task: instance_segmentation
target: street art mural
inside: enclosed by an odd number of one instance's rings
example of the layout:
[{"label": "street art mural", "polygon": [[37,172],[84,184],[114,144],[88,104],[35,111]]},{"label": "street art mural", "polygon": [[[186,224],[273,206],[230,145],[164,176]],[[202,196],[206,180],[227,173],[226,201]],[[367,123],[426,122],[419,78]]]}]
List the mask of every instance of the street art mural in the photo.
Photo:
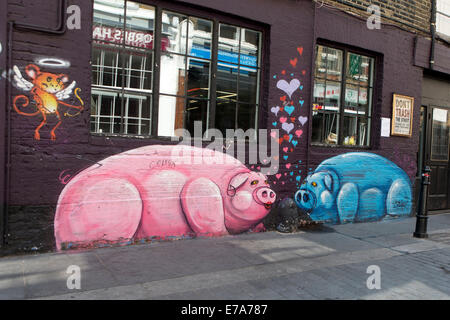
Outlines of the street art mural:
[{"label": "street art mural", "polygon": [[412,193],[410,180],[406,173],[394,163],[377,154],[362,152],[352,152],[330,158],[322,162],[316,169],[304,179],[299,190],[295,193],[295,201],[300,209],[307,213],[314,221],[322,221],[336,224],[341,223],[369,221],[380,220],[387,216],[394,217],[410,215],[412,205]]},{"label": "street art mural", "polygon": [[[31,81],[25,79],[17,66],[13,66],[13,82],[16,87],[24,91],[30,92],[31,96],[31,102],[28,96],[24,95],[17,95],[13,100],[13,107],[16,112],[21,115],[31,117],[41,115],[43,120],[35,130],[34,135],[34,139],[41,140],[40,129],[48,122],[48,117],[53,115],[57,117],[57,122],[50,133],[51,140],[56,140],[56,129],[62,124],[62,119],[60,105],[77,110],[74,114],[66,110],[63,116],[73,117],[79,115],[83,109],[84,104],[83,100],[79,97],[80,88],[76,88],[76,83],[74,80],[70,85],[66,86],[69,80],[68,76],[64,74],[58,74],[47,72],[43,72],[36,64],[30,64],[25,67],[25,72]],[[72,105],[62,101],[70,98],[73,92],[80,102],[79,106]],[[30,112],[25,112],[19,109],[28,107],[32,103],[34,106],[34,110]]]},{"label": "street art mural", "polygon": [[79,173],[68,182],[59,197],[54,221],[57,250],[75,247],[88,246],[103,243],[131,242],[138,239],[164,239],[178,237],[216,236],[241,233],[249,230],[258,231],[264,228],[261,221],[269,212],[276,199],[276,195],[269,185],[266,176],[259,172],[252,171],[236,159],[226,154],[209,149],[198,148],[184,145],[170,146],[155,145],[143,147],[112,156],[103,160]]},{"label": "street art mural", "polygon": [[[276,87],[280,93],[279,101],[278,105],[271,107],[270,111],[275,117],[271,123],[273,127],[280,129],[280,135],[272,134],[272,138],[277,140],[283,153],[281,157],[284,162],[283,166],[288,170],[284,174],[280,173],[276,174],[273,184],[279,184],[284,185],[289,182],[294,182],[299,185],[302,171],[299,169],[302,162],[294,160],[292,154],[299,144],[302,138],[308,118],[306,114],[309,110],[303,108],[305,101],[303,95],[304,86],[301,79],[306,75],[306,70],[300,68],[300,64],[307,64],[302,60],[304,48],[298,45],[295,52],[295,56],[289,60],[289,65],[279,73],[273,75],[273,79],[276,80]],[[297,116],[302,113],[306,115]]]}]

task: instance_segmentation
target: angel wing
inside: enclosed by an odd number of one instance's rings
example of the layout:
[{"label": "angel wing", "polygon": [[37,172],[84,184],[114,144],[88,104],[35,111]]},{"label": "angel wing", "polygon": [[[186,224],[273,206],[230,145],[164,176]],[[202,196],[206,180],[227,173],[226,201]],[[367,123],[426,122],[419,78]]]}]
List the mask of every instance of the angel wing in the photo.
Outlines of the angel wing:
[{"label": "angel wing", "polygon": [[13,66],[14,76],[13,75],[14,81],[14,85],[19,88],[26,91],[30,91],[33,87],[34,86],[33,83],[29,82],[28,80],[24,79],[18,67],[17,66]]},{"label": "angel wing", "polygon": [[64,100],[69,98],[72,93],[73,90],[76,85],[76,81],[73,81],[71,84],[64,89],[56,93],[55,95],[58,100]]}]

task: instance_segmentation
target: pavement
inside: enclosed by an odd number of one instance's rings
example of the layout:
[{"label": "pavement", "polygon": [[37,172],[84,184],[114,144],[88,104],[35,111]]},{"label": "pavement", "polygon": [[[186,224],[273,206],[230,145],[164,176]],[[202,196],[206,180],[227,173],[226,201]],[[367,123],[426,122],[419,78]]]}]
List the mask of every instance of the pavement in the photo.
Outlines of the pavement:
[{"label": "pavement", "polygon": [[[313,299],[450,299],[450,213],[430,216],[428,227],[429,239],[419,239],[412,237],[416,219],[410,218],[386,221],[322,227],[290,234],[271,232],[245,234],[218,238],[184,240],[88,250],[0,258],[0,299],[153,299],[160,300],[187,299],[191,300],[204,299],[218,300]],[[68,267],[74,265],[80,268],[80,289],[68,289]],[[373,274],[367,272],[369,266],[379,266],[380,276],[380,289],[368,288],[367,281]]]}]

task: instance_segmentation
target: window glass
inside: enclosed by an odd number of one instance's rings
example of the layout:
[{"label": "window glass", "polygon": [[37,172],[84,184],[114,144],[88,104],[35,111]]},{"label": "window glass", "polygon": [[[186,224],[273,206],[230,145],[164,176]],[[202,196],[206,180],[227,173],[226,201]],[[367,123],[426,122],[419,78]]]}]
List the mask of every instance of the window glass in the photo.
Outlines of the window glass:
[{"label": "window glass", "polygon": [[449,138],[450,116],[448,110],[444,109],[434,108],[433,111],[432,134],[431,155],[432,160],[444,161],[448,161],[449,157]]},{"label": "window glass", "polygon": [[180,14],[164,11],[163,14],[163,21],[168,21],[165,29],[166,29],[170,45],[168,46],[167,51],[182,54],[186,54],[187,47],[188,43],[188,32],[193,30],[192,24],[188,19],[188,17]]},{"label": "window glass", "polygon": [[206,59],[211,59],[212,41],[212,21],[207,20],[193,17],[190,17],[189,19],[193,28],[189,34],[189,40],[191,43],[189,46],[189,55],[199,58]]},{"label": "window glass", "polygon": [[212,21],[165,11],[163,11],[163,21],[167,21],[168,26],[167,31],[171,45],[166,52],[161,52],[160,71],[160,93],[164,94],[159,100],[158,136],[176,136],[175,130],[183,128],[193,133],[194,121],[202,121],[202,126],[207,129],[210,104],[212,32]]},{"label": "window glass", "polygon": [[92,56],[92,77],[91,131],[98,133],[147,135],[151,133],[151,123],[153,67],[153,48],[155,11],[153,7],[135,2],[115,0],[111,1],[95,0],[94,5],[93,43]]},{"label": "window glass", "polygon": [[[256,128],[255,114],[249,116],[249,112],[256,113],[259,103],[260,60],[262,36],[260,32],[244,28],[224,24],[220,24],[219,41],[217,84],[217,103],[215,124],[222,126],[219,128],[225,135],[225,128],[232,129]],[[233,114],[235,119],[229,119],[225,121],[222,117],[226,115],[230,118]],[[231,127],[224,127],[226,122]],[[229,108],[227,111],[223,108]],[[240,103],[243,107],[239,107]]]},{"label": "window glass", "polygon": [[[159,11],[161,15],[157,20],[155,7],[143,4],[137,1],[119,0],[94,0],[93,26],[91,132],[109,134],[175,136],[175,130],[185,128],[193,134],[194,122],[200,120],[204,131],[214,123],[225,135],[226,129],[256,129],[260,93],[262,33],[258,31],[163,9]],[[154,101],[158,102],[158,119],[152,120]],[[160,52],[155,52],[154,39],[161,41]],[[154,82],[154,71],[158,71],[159,81]],[[155,21],[161,21],[161,25],[156,29]],[[211,65],[217,58],[217,66]],[[161,30],[159,34],[155,34],[155,30]],[[215,114],[215,119],[211,119],[211,114]],[[159,88],[153,87],[159,82]],[[152,123],[158,124],[152,129]],[[213,35],[215,29],[217,34]]]},{"label": "window glass", "polygon": [[209,99],[210,77],[210,61],[191,58],[188,58],[188,85],[187,92],[188,96],[198,98]]},{"label": "window glass", "polygon": [[[371,139],[369,135],[371,116],[373,73],[373,58],[353,53],[348,51],[331,48],[319,45],[316,49],[316,57],[313,102],[313,124],[312,141],[316,143],[349,145],[358,146],[368,146]],[[345,56],[345,78],[342,77]]]}]

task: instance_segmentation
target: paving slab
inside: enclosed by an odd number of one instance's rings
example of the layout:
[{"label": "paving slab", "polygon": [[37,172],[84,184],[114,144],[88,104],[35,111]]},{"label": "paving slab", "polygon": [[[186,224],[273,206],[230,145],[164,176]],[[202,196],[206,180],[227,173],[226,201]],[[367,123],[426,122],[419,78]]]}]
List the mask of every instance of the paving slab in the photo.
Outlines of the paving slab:
[{"label": "paving slab", "polygon": [[[430,239],[418,239],[411,237],[415,227],[415,218],[400,219],[389,221],[325,227],[322,231],[310,230],[289,234],[281,234],[277,232],[255,233],[208,239],[197,239],[78,251],[0,258],[0,299],[228,299],[423,299],[429,297],[440,299],[450,299],[450,245],[447,240],[450,236],[450,213],[430,216]],[[366,287],[367,269],[371,265],[379,265],[382,273],[382,289],[373,291]],[[79,266],[82,274],[80,291],[67,289],[67,268],[72,265]]]}]

